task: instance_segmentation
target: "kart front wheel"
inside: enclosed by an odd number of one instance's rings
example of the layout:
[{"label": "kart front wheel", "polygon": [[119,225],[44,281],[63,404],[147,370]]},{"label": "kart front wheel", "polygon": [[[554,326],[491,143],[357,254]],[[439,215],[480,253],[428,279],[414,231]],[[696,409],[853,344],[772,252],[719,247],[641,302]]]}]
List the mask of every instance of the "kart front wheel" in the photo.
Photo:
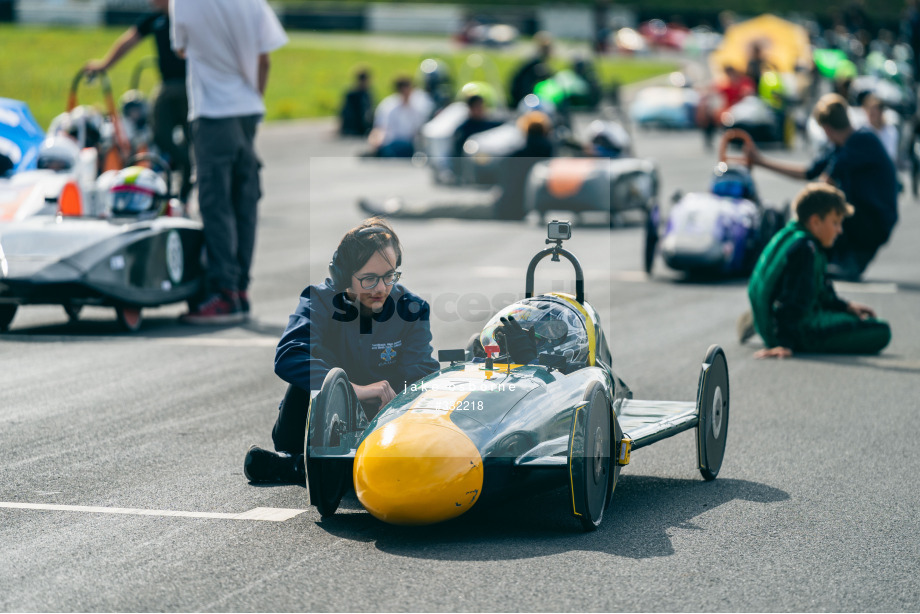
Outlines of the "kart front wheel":
[{"label": "kart front wheel", "polygon": [[612,427],[612,411],[601,384],[597,382],[586,390],[584,405],[576,411],[574,418],[575,422],[570,447],[570,469],[573,510],[585,531],[593,531],[599,527],[613,491],[619,467],[612,458],[614,431]]},{"label": "kart front wheel", "polygon": [[77,321],[82,310],[83,305],[71,303],[66,303],[68,304],[63,305],[64,310],[70,322],[73,323]]},{"label": "kart front wheel", "polygon": [[729,418],[729,378],[726,358],[723,350],[717,345],[711,345],[703,362],[698,386],[697,409],[699,416],[699,422],[697,428],[697,444],[699,467],[703,478],[708,481],[715,479],[719,472],[724,456]]},{"label": "kart front wheel", "polygon": [[342,436],[349,428],[354,429],[350,416],[354,415],[357,404],[353,389],[344,371],[334,367],[326,376],[319,394],[309,404],[306,426],[304,457],[310,501],[317,509],[322,517],[333,516],[350,484],[352,464],[348,461],[319,458],[317,453],[324,449],[334,448],[340,445]]},{"label": "kart front wheel", "polygon": [[0,306],[0,332],[8,332],[11,323],[14,318],[18,308],[18,305],[14,304],[5,304]]},{"label": "kart front wheel", "polygon": [[123,329],[128,332],[137,332],[141,327],[143,320],[140,307],[133,307],[123,306],[116,308],[116,314],[118,322]]}]

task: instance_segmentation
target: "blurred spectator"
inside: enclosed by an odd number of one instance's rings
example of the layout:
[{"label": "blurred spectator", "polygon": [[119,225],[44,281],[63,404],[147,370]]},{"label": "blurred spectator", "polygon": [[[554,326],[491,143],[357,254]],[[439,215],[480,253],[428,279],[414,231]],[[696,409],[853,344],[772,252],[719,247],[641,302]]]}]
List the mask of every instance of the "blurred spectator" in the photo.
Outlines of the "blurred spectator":
[{"label": "blurred spectator", "polygon": [[913,62],[914,78],[915,82],[920,81],[920,9],[916,0],[907,0],[904,15],[901,22],[904,38],[906,39],[913,51]]},{"label": "blurred spectator", "polygon": [[382,100],[376,109],[373,128],[368,138],[374,155],[381,157],[411,157],[415,152],[414,141],[421,128],[430,117],[433,110],[433,101],[424,91],[414,90],[411,79],[407,76],[399,76],[394,83],[395,93]]},{"label": "blurred spectator", "polygon": [[340,134],[344,136],[367,136],[373,125],[373,103],[370,88],[370,74],[368,68],[361,68],[356,72],[354,85],[346,94],[340,114]]},{"label": "blurred spectator", "polygon": [[831,260],[835,267],[835,275],[848,279],[858,279],[881,246],[887,242],[898,219],[897,204],[898,184],[895,167],[877,136],[867,127],[854,130],[849,120],[846,100],[836,94],[826,94],[816,103],[814,117],[826,134],[830,146],[819,154],[809,165],[766,158],[756,148],[752,153],[752,162],[792,178],[812,180],[818,178],[838,186],[856,212],[843,222],[843,235],[834,245]]},{"label": "blurred spectator", "polygon": [[539,32],[533,36],[536,47],[536,54],[519,67],[513,76],[510,87],[510,106],[516,107],[521,100],[533,91],[536,84],[548,78],[553,74],[549,62],[552,52],[552,38],[547,32]]},{"label": "blurred spectator", "polygon": [[[170,45],[170,20],[168,12],[169,0],[150,0],[150,4],[154,10],[144,16],[118,38],[103,59],[88,61],[84,68],[89,73],[108,70],[133,49],[147,36],[153,34],[156,45],[161,82],[153,107],[153,142],[175,171],[181,172],[182,180],[178,196],[183,202],[187,201],[191,188],[189,145],[188,106],[186,87],[186,60],[177,56]],[[178,126],[184,135],[181,143],[175,143],[174,132]]]},{"label": "blurred spectator", "polygon": [[884,116],[884,104],[877,96],[871,93],[867,93],[861,100],[861,107],[865,112],[869,128],[874,132],[881,142],[892,161],[897,165],[899,135],[896,127],[886,122]]},{"label": "blurred spectator", "polygon": [[261,163],[255,152],[254,141],[258,124],[266,110],[263,99],[269,76],[270,52],[286,44],[288,39],[277,17],[265,0],[197,0],[190,2],[174,1],[170,3],[172,45],[179,55],[188,58],[189,119],[192,125],[200,211],[203,222],[208,265],[208,296],[183,317],[183,321],[194,324],[235,324],[248,317],[250,272],[254,252],[259,200],[261,196],[260,171]]},{"label": "blurred spectator", "polygon": [[723,66],[723,74],[715,83],[713,87],[714,92],[720,100],[713,116],[710,105],[704,104],[699,105],[697,113],[697,122],[703,131],[705,147],[711,149],[713,136],[717,126],[721,125],[722,117],[730,108],[739,102],[745,97],[754,94],[756,90],[754,83],[748,75],[742,73],[729,63]]},{"label": "blurred spectator", "polygon": [[733,65],[724,65],[724,77],[718,80],[715,86],[716,91],[723,97],[724,103],[722,112],[741,101],[745,97],[754,94],[756,90],[756,84],[749,76],[740,72]]},{"label": "blurred spectator", "polygon": [[759,85],[763,73],[767,68],[767,63],[763,55],[763,50],[760,43],[756,42],[752,44],[746,71],[746,75],[750,78],[753,83],[755,88]]},{"label": "blurred spectator", "polygon": [[468,118],[457,128],[454,134],[454,140],[453,155],[458,158],[462,156],[463,152],[463,145],[470,136],[496,127],[502,123],[498,120],[488,119],[486,111],[486,106],[483,97],[477,94],[471,96],[467,99],[467,103],[469,110]]}]

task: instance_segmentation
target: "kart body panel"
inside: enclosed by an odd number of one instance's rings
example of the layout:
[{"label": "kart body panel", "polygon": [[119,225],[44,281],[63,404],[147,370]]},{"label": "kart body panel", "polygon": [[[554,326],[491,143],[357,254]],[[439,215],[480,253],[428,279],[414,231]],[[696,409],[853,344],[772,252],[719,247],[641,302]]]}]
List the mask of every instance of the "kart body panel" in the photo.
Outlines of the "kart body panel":
[{"label": "kart body panel", "polygon": [[671,208],[660,244],[660,251],[667,265],[674,269],[689,272],[709,272],[729,275],[742,273],[751,262],[750,249],[758,230],[760,214],[757,205],[749,200],[717,196],[709,193],[687,193]]},{"label": "kart body panel", "polygon": [[6,269],[0,277],[0,304],[24,305],[29,304],[96,305],[150,307],[187,300],[198,291],[202,277],[201,255],[203,236],[200,224],[184,218],[161,217],[147,220],[132,218],[96,219],[38,215],[18,222],[0,225],[0,240],[6,261]]},{"label": "kart body panel", "polygon": [[619,159],[599,158],[555,158],[536,163],[528,176],[525,197],[525,210],[543,213],[553,210],[571,211],[577,213],[588,211],[604,211],[612,214],[631,209],[650,209],[655,202],[658,188],[658,174],[655,165],[650,161],[632,158]]}]

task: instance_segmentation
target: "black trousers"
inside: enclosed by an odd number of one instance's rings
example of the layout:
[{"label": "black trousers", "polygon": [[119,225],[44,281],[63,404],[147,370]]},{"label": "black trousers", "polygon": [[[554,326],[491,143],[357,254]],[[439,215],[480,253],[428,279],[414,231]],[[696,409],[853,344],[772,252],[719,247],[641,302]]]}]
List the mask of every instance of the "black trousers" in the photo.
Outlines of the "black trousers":
[{"label": "black trousers", "polygon": [[244,291],[248,289],[256,235],[258,201],[261,197],[260,172],[261,165],[254,148],[254,140],[260,116],[218,118],[199,118],[192,123],[193,145],[197,174],[199,208],[202,217],[208,262],[208,277],[212,290]]},{"label": "black trousers", "polygon": [[[296,456],[304,453],[305,443],[305,435],[309,406],[311,401],[310,392],[290,384],[279,407],[279,413],[272,431],[272,437],[276,452],[284,452]],[[365,415],[369,420],[373,418],[379,410],[376,401],[359,403]]]},{"label": "black trousers", "polygon": [[290,384],[279,407],[279,413],[272,431],[272,437],[276,451],[289,453],[296,456],[304,452],[306,422],[310,400],[310,392],[303,389]]}]

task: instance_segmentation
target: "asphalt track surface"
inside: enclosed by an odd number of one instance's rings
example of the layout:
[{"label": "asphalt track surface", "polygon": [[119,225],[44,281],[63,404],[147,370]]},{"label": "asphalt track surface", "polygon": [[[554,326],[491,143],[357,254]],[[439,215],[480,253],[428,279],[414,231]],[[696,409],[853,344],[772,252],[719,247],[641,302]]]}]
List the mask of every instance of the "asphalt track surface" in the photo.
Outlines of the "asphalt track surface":
[{"label": "asphalt track surface", "polygon": [[[586,270],[588,300],[600,311],[619,374],[641,399],[693,400],[701,361],[711,342],[725,347],[732,379],[727,453],[718,480],[706,484],[696,468],[693,431],[636,452],[622,476],[600,530],[586,535],[566,510],[564,491],[534,495],[429,528],[398,528],[376,521],[349,495],[337,515],[322,522],[300,486],[255,487],[242,477],[242,458],[249,444],[270,445],[270,431],[285,385],[272,373],[273,348],[304,285],[320,279],[339,236],[360,219],[357,197],[446,198],[422,168],[356,160],[356,142],[335,142],[327,122],[267,124],[258,137],[265,168],[251,323],[235,328],[194,328],[175,322],[183,306],[149,310],[139,334],[119,333],[111,310],[89,309],[71,326],[60,307],[22,308],[0,348],[0,611],[916,611],[920,605],[920,448],[917,444],[920,325],[918,321],[920,204],[903,196],[900,225],[861,284],[842,289],[845,297],[872,305],[893,324],[894,342],[878,357],[804,357],[772,362],[753,360],[756,343],[738,346],[733,323],[747,304],[743,282],[692,284],[666,272],[660,261],[651,280],[640,273],[641,225],[578,224],[569,245]],[[405,252],[403,282],[432,301],[435,348],[459,347],[487,319],[491,304],[522,294],[527,261],[543,245],[544,229],[537,222],[397,221]],[[662,165],[664,199],[675,189],[705,189],[714,159],[694,133],[641,133],[637,150]],[[800,186],[759,170],[754,173],[764,197],[781,203]],[[540,277],[538,290],[571,288],[569,269],[557,264]]]}]

